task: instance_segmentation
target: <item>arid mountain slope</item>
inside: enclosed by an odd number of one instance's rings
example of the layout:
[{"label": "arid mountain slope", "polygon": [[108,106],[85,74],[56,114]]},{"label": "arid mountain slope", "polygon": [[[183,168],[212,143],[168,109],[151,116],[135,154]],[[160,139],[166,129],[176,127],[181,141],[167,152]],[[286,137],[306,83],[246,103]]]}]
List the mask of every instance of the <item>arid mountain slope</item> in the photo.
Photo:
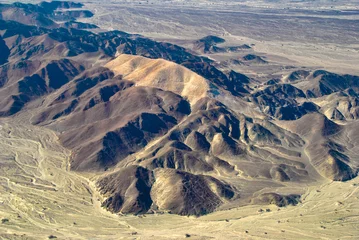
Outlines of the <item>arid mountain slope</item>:
[{"label": "arid mountain slope", "polygon": [[294,122],[281,122],[279,125],[289,129],[291,131],[303,136],[307,143],[305,150],[306,153],[311,160],[311,164],[317,169],[319,173],[327,178],[338,181],[343,181],[351,179],[357,175],[357,168],[358,164],[356,151],[349,150],[350,144],[345,139],[352,130],[349,126],[345,126],[339,125],[331,121],[321,114],[309,114]]},{"label": "arid mountain slope", "polygon": [[[359,165],[355,135],[357,130],[356,113],[358,90],[358,76],[332,74],[323,70],[290,72],[282,78],[262,83],[238,72],[219,69],[216,62],[177,45],[154,41],[138,35],[117,31],[96,33],[83,30],[81,24],[52,25],[51,21],[73,21],[78,17],[89,16],[93,13],[71,11],[72,7],[81,7],[71,2],[55,2],[36,5],[26,4],[1,5],[0,11],[8,17],[0,21],[0,48],[5,52],[0,63],[0,115],[12,119],[27,113],[32,124],[54,130],[57,134],[62,145],[70,151],[69,169],[79,174],[92,176],[96,186],[103,197],[102,205],[112,212],[121,213],[171,212],[182,215],[203,215],[217,210],[252,204],[274,203],[280,206],[298,204],[306,186],[314,186],[330,181],[347,181],[357,176]],[[210,36],[197,42],[199,50],[203,47],[213,51],[222,39]],[[246,55],[244,61],[265,62],[256,55]],[[18,23],[10,20],[17,20],[16,10],[28,16]],[[49,24],[32,22],[40,17],[45,19]],[[57,15],[58,8],[66,9],[66,15]],[[333,98],[338,95],[342,96],[339,100]]]},{"label": "arid mountain slope", "polygon": [[[85,10],[78,10],[78,8],[83,8],[83,4],[79,3],[70,2],[62,1],[55,1],[51,2],[42,2],[38,4],[26,4],[18,2],[11,4],[0,4],[0,19],[7,21],[13,21],[29,25],[34,25],[39,27],[52,28],[56,28],[60,26],[56,21],[72,21],[80,17],[92,17],[93,15],[91,11]],[[70,10],[73,8],[77,8],[76,10]]]},{"label": "arid mountain slope", "polygon": [[[149,214],[142,216],[111,214],[101,207],[101,201],[105,201],[88,178],[67,169],[70,152],[58,143],[56,133],[46,128],[31,125],[27,122],[29,117],[26,113],[15,118],[0,119],[0,138],[1,182],[0,213],[2,220],[0,227],[0,238],[9,239],[45,239],[52,238],[81,240],[85,238],[121,239],[131,239],[135,237],[142,240],[153,240],[188,239],[188,235],[195,239],[236,239],[240,238],[257,239],[301,239],[305,240],[322,238],[333,239],[345,238],[355,240],[357,235],[359,184],[357,178],[346,182],[327,182],[322,185],[310,186],[301,198],[299,205],[279,208],[275,205],[255,205],[263,203],[259,201],[253,205],[232,208],[226,211],[218,211],[201,217],[181,216],[170,214]],[[168,192],[159,192],[156,196],[163,197]],[[166,174],[163,173],[164,184],[168,184]],[[130,182],[131,178],[125,178],[121,183]],[[355,136],[352,143],[357,144]],[[120,189],[126,189],[120,183]],[[180,182],[174,180],[171,184]],[[181,206],[175,202],[177,207]],[[172,191],[181,189],[177,188]]]},{"label": "arid mountain slope", "polygon": [[1,65],[7,62],[8,57],[10,54],[10,52],[5,42],[0,35],[0,50],[1,54],[0,59],[0,65]]},{"label": "arid mountain slope", "polygon": [[245,44],[238,46],[228,46],[222,47],[217,45],[225,43],[225,39],[215,36],[207,36],[198,40],[194,41],[193,46],[194,44],[193,49],[200,52],[205,53],[226,53],[237,52],[243,50],[249,49],[251,48],[249,45]]},{"label": "arid mountain slope", "polygon": [[138,86],[149,86],[158,88],[176,93],[188,99],[193,104],[197,102],[200,98],[206,97],[209,90],[209,83],[202,77],[184,67],[178,65],[172,62],[166,61],[161,59],[153,60],[142,57],[122,54],[112,61],[104,65],[111,70],[117,75],[120,75],[127,80],[134,82]]}]

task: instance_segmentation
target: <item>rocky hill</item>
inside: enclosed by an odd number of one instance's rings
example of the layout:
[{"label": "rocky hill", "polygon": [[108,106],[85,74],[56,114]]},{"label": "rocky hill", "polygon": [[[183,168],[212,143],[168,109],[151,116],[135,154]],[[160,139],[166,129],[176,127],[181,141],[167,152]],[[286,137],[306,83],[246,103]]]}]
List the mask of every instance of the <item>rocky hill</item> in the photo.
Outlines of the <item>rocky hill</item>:
[{"label": "rocky hill", "polygon": [[[304,185],[314,185],[328,180],[345,181],[357,176],[359,165],[357,144],[353,142],[357,128],[359,77],[332,73],[322,70],[290,73],[282,78],[261,84],[244,74],[234,71],[221,71],[212,60],[177,45],[152,40],[139,35],[116,31],[96,33],[83,29],[97,27],[74,22],[77,17],[91,17],[92,13],[85,10],[70,10],[83,5],[70,2],[44,2],[37,5],[16,3],[0,6],[0,113],[1,117],[16,118],[20,113],[30,112],[32,124],[55,130],[62,145],[71,151],[70,170],[82,174],[93,174],[98,189],[104,197],[103,206],[113,212],[138,214],[150,211],[165,211],[182,215],[201,215],[229,207],[257,203],[275,203],[279,206],[299,203],[299,188]],[[204,51],[219,51],[215,45],[224,42],[221,38],[210,36],[196,42],[196,46]],[[246,55],[243,60],[264,64],[266,60],[254,55]],[[280,191],[290,185],[292,192]],[[57,24],[61,20],[70,22],[66,24]]]}]

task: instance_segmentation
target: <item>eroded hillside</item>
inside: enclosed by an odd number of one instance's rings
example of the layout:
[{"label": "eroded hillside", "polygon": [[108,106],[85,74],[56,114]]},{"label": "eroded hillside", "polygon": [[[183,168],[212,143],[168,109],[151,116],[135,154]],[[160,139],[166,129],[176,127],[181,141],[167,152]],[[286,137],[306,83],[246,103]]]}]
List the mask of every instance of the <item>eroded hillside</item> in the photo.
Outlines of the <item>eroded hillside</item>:
[{"label": "eroded hillside", "polygon": [[[85,10],[66,10],[83,6],[70,2],[54,2],[35,5],[27,4],[1,5],[0,36],[0,103],[3,176],[4,201],[13,214],[19,214],[19,224],[32,224],[45,228],[52,225],[63,226],[58,219],[63,211],[75,210],[85,215],[102,213],[96,221],[111,221],[116,226],[119,221],[101,207],[118,214],[161,213],[168,212],[181,215],[204,215],[212,212],[244,206],[273,204],[279,207],[300,205],[305,200],[308,187],[313,188],[333,181],[344,182],[356,178],[359,166],[359,145],[355,137],[359,128],[357,120],[358,112],[359,77],[332,73],[321,69],[289,72],[280,79],[269,79],[263,82],[227,68],[215,61],[173,44],[155,41],[139,35],[116,31],[96,33],[82,29],[96,27],[75,22],[77,17],[90,17],[92,13]],[[196,50],[206,52],[228,52],[251,48],[248,46],[238,46],[224,49],[216,46],[224,40],[212,35],[194,42]],[[247,55],[243,60],[266,64],[255,55]],[[52,197],[39,201],[40,196],[53,191]],[[28,212],[37,210],[42,221]],[[76,236],[76,231],[70,231],[68,237]],[[67,14],[57,15],[59,9]],[[19,13],[28,17],[19,19]],[[69,22],[58,24],[60,20]],[[90,221],[82,218],[78,221]]]}]

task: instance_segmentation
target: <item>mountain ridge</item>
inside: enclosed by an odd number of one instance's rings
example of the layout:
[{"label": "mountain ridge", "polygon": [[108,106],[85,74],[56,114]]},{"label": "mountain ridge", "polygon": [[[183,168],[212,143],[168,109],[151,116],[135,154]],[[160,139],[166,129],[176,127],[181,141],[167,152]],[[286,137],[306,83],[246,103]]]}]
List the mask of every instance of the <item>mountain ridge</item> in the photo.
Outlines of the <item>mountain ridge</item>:
[{"label": "mountain ridge", "polygon": [[[81,6],[70,2],[52,2],[54,3],[1,5],[0,9],[7,17],[0,20],[0,49],[6,53],[0,63],[0,113],[2,117],[15,118],[25,112],[31,113],[31,122],[35,125],[55,130],[62,145],[71,151],[70,170],[80,174],[90,174],[94,176],[96,186],[104,198],[102,206],[115,213],[136,214],[154,211],[198,216],[222,209],[256,203],[267,204],[274,203],[279,206],[299,204],[302,186],[319,184],[328,181],[347,181],[357,176],[359,165],[356,146],[350,145],[350,141],[356,130],[358,85],[358,76],[334,74],[323,70],[299,71],[291,72],[279,79],[262,83],[239,72],[220,68],[215,61],[174,44],[155,41],[136,34],[114,31],[97,33],[85,30],[81,24],[56,25],[54,21],[61,19],[73,21],[82,16],[92,16],[87,12],[69,12],[63,16],[57,16],[55,10],[60,8],[67,9]],[[213,46],[224,42],[219,38],[211,36],[200,41]],[[31,19],[25,18],[20,21],[14,10],[18,8],[21,15],[25,11]],[[263,63],[263,59],[247,55],[245,60]],[[281,190],[291,186],[292,192]],[[340,95],[340,104],[335,98]]]}]

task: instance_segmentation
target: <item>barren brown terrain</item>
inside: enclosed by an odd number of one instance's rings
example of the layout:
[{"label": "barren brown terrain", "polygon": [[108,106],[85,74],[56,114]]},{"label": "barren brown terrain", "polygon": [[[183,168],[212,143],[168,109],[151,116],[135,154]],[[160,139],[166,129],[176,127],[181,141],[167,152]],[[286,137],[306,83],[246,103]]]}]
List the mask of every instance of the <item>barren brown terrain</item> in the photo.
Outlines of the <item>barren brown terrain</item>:
[{"label": "barren brown terrain", "polygon": [[61,1],[46,2],[28,1],[21,3],[1,0],[0,9],[0,239],[345,239],[357,239],[359,216],[359,142],[357,138],[359,128],[358,9],[356,1],[295,1],[141,1],[137,2],[121,1],[100,2],[94,0],[80,3]]}]

